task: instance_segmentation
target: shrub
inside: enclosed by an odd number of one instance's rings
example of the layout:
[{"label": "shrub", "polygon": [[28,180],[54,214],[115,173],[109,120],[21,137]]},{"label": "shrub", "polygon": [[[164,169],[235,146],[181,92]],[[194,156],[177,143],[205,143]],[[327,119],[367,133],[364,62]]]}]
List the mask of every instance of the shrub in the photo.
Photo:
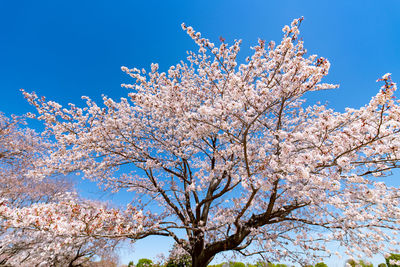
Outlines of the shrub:
[{"label": "shrub", "polygon": [[389,267],[391,267],[400,266],[400,254],[390,254],[390,256],[386,258],[386,265]]},{"label": "shrub", "polygon": [[346,263],[350,265],[352,267],[360,267],[358,266],[365,267],[373,267],[373,264],[370,263],[363,260],[359,260],[357,261],[352,259],[348,259]]},{"label": "shrub", "polygon": [[287,265],[285,264],[281,264],[277,263],[279,264],[268,263],[267,267],[287,267]]},{"label": "shrub", "polygon": [[317,267],[328,267],[328,265],[323,262],[319,262],[321,263],[318,263],[314,266]]},{"label": "shrub", "polygon": [[167,263],[165,267],[191,267],[192,265],[192,261],[190,256],[188,255],[184,255],[179,258],[175,259],[170,259]]},{"label": "shrub", "polygon": [[267,267],[268,266],[267,263],[261,260],[259,260],[255,263],[255,267]]},{"label": "shrub", "polygon": [[153,264],[152,260],[144,258],[141,259],[140,258],[136,266],[137,267],[151,267]]},{"label": "shrub", "polygon": [[240,262],[232,262],[228,265],[231,267],[246,267],[246,265],[244,263]]}]

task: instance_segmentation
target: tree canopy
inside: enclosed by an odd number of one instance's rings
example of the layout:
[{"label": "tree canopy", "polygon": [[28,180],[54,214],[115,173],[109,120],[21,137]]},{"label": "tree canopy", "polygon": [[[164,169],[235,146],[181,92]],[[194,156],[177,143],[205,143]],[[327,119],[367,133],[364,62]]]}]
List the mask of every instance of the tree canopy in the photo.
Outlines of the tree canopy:
[{"label": "tree canopy", "polygon": [[183,28],[199,47],[198,53],[190,52],[186,61],[171,67],[165,72],[160,72],[157,64],[152,64],[150,72],[122,67],[123,71],[134,79],[134,83],[121,85],[130,89],[128,96],[117,101],[104,96],[102,106],[85,96],[86,106],[82,108],[71,104],[67,107],[25,91],[25,96],[38,110],[37,118],[45,122],[46,132],[57,140],[49,156],[37,162],[35,172],[44,177],[58,173],[82,172],[84,176],[113,191],[124,189],[132,192],[132,202],[125,211],[115,212],[114,222],[112,214],[106,213],[106,223],[94,224],[89,234],[138,240],[152,235],[169,236],[192,258],[192,266],[206,266],[216,254],[226,251],[234,251],[244,255],[265,254],[271,261],[285,259],[303,263],[334,253],[327,248],[327,244],[333,241],[348,249],[348,254],[356,250],[369,256],[399,244],[396,238],[400,216],[398,188],[385,185],[383,178],[399,165],[400,104],[394,97],[396,86],[386,73],[379,81],[384,84],[369,103],[358,109],[348,108],[343,112],[337,112],[324,105],[307,103],[305,94],[338,87],[321,81],[328,74],[330,63],[325,58],[307,54],[299,35],[299,25],[303,19],[295,19],[290,26],[284,26],[282,41],[277,44],[260,40],[244,63],[237,61],[241,41],[236,41],[229,47],[222,38],[218,46],[183,24]]}]

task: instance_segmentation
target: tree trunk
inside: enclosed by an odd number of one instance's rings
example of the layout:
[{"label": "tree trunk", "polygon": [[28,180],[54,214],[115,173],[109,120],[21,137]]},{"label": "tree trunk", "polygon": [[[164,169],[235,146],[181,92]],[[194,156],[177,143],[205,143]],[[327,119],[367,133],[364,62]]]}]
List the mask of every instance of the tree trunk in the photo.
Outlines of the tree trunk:
[{"label": "tree trunk", "polygon": [[206,257],[203,252],[201,254],[196,256],[192,256],[192,267],[207,267],[209,263],[210,263],[213,258],[213,256]]}]

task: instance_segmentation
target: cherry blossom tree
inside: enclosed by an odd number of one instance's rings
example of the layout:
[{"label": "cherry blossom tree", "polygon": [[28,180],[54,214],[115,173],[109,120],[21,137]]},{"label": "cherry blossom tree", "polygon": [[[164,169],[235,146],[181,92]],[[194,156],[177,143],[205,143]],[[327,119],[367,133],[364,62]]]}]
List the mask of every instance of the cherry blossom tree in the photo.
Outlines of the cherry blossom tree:
[{"label": "cherry blossom tree", "polygon": [[47,179],[42,183],[37,179],[27,176],[28,170],[34,170],[37,159],[48,149],[50,144],[43,139],[32,129],[21,127],[25,122],[23,117],[14,116],[11,120],[0,112],[0,197],[8,199],[15,206],[21,206],[40,201],[49,201],[51,197],[70,189],[72,189],[72,184],[65,179]]},{"label": "cherry blossom tree", "polygon": [[[222,38],[219,46],[204,38],[190,27],[181,25],[199,47],[198,53],[190,52],[186,61],[169,68],[166,72],[158,71],[158,64],[151,64],[151,71],[121,68],[134,79],[134,83],[121,85],[130,90],[127,97],[117,101],[105,96],[100,106],[88,97],[84,108],[71,104],[67,107],[26,92],[25,96],[38,110],[38,118],[45,123],[47,133],[57,139],[57,146],[36,171],[44,176],[82,171],[85,177],[99,182],[101,186],[114,191],[125,189],[132,192],[132,206],[136,208],[132,221],[135,227],[125,227],[126,221],[117,234],[135,240],[154,235],[170,237],[191,256],[193,267],[205,266],[220,252],[233,251],[246,255],[263,254],[272,261],[286,259],[302,263],[333,254],[326,246],[332,241],[345,248],[350,255],[356,250],[368,256],[399,246],[396,236],[399,230],[399,189],[384,184],[384,178],[400,165],[400,104],[394,97],[396,86],[386,73],[379,81],[384,84],[369,103],[358,109],[348,108],[343,112],[337,112],[324,105],[306,103],[305,96],[314,92],[338,87],[321,81],[328,73],[330,63],[324,58],[307,54],[298,31],[302,18],[283,28],[283,39],[278,45],[260,40],[244,63],[237,61],[241,41],[236,41],[229,47]],[[142,209],[144,218],[136,215]]]},{"label": "cherry blossom tree", "polygon": [[[113,254],[115,248],[120,240],[112,227],[119,226],[122,222],[118,216],[118,212],[108,208],[102,203],[87,201],[81,201],[73,194],[65,194],[60,196],[58,202],[38,203],[19,209],[8,205],[4,202],[0,203],[0,212],[5,219],[4,226],[13,230],[2,238],[1,242],[2,246],[0,251],[5,257],[5,263],[15,266],[82,266],[94,258]],[[104,235],[100,237],[101,232],[97,229],[107,229],[107,235],[113,234],[113,239],[106,238]],[[115,220],[119,220],[119,224],[115,224]]]},{"label": "cherry blossom tree", "polygon": [[[96,207],[105,209],[104,204],[80,200],[75,193],[67,193],[74,191],[72,183],[65,178],[46,177],[38,179],[35,174],[35,164],[51,148],[51,144],[31,129],[21,127],[24,122],[24,117],[14,117],[10,119],[0,113],[0,208],[1,212],[0,229],[0,263],[15,266],[77,266],[97,255],[106,254],[113,250],[114,246],[118,243],[117,239],[110,240],[86,235],[78,235],[71,232],[67,234],[58,232],[54,229],[49,230],[45,228],[51,225],[51,220],[57,220],[58,224],[63,223],[62,219],[66,219],[63,230],[79,223],[85,226],[85,220],[94,222],[92,210]],[[81,217],[73,216],[68,216],[68,211],[79,212]],[[57,213],[51,211],[55,210],[63,215],[60,218],[56,217]]]}]

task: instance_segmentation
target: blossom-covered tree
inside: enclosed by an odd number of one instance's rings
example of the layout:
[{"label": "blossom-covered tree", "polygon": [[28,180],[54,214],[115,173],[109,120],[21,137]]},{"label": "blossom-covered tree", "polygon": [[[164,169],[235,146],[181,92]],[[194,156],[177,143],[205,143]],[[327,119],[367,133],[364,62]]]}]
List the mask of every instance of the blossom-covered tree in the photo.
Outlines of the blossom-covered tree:
[{"label": "blossom-covered tree", "polygon": [[[31,129],[22,127],[24,121],[23,117],[14,117],[10,119],[0,113],[0,212],[1,216],[0,223],[0,265],[25,266],[78,266],[95,256],[109,253],[118,242],[117,238],[112,240],[74,233],[71,229],[78,224],[83,228],[88,226],[85,221],[96,222],[94,217],[97,213],[92,211],[102,209],[105,204],[80,200],[75,193],[67,193],[74,191],[72,183],[65,178],[46,177],[42,178],[37,177],[35,171],[35,165],[51,147],[51,144]],[[62,228],[64,232],[58,231],[52,221],[57,221],[58,225],[64,224]],[[76,212],[80,216],[73,216]],[[62,215],[57,217],[57,213]]]},{"label": "blossom-covered tree", "polygon": [[[14,266],[39,266],[43,267],[52,266],[83,266],[95,257],[101,257],[112,254],[120,239],[114,234],[112,239],[99,235],[98,229],[107,229],[107,234],[115,233],[108,222],[118,220],[118,212],[106,208],[104,204],[90,201],[80,201],[75,194],[64,194],[56,201],[45,203],[36,203],[23,208],[16,208],[0,202],[0,212],[4,219],[4,227],[11,230],[2,235],[0,252],[3,256],[4,263]],[[107,216],[112,218],[107,221]]]},{"label": "blossom-covered tree", "polygon": [[384,184],[383,177],[399,166],[400,152],[400,104],[393,96],[396,88],[388,73],[382,77],[383,86],[368,104],[358,109],[348,108],[343,112],[336,112],[324,105],[306,103],[304,95],[338,86],[320,82],[328,73],[330,63],[324,58],[307,54],[302,40],[298,39],[300,18],[283,28],[284,35],[281,43],[259,41],[252,55],[242,63],[237,60],[241,42],[236,40],[230,47],[222,39],[219,47],[188,26],[183,28],[199,47],[198,53],[189,53],[187,60],[169,68],[166,72],[159,72],[157,64],[151,64],[151,71],[121,68],[136,81],[122,86],[130,89],[128,96],[117,101],[105,96],[101,107],[88,97],[84,97],[87,107],[81,108],[72,104],[64,108],[60,104],[40,98],[34,93],[24,93],[26,97],[38,110],[38,118],[45,122],[47,132],[57,140],[57,148],[41,162],[42,166],[38,172],[45,176],[54,174],[82,171],[85,177],[97,181],[103,186],[114,191],[125,189],[132,192],[132,205],[143,212],[142,223],[134,222],[139,228],[121,228],[119,234],[135,240],[154,235],[169,236],[192,257],[192,266],[206,266],[216,254],[226,251],[236,251],[244,255],[263,254],[273,260],[289,259],[300,262],[332,254],[326,244],[332,241],[346,248],[351,255],[354,250],[369,255],[393,248],[399,243],[395,236],[399,229],[399,189]]},{"label": "blossom-covered tree", "polygon": [[72,189],[72,184],[65,179],[56,179],[43,181],[43,183],[37,179],[27,176],[27,172],[35,170],[35,164],[40,157],[49,147],[49,143],[42,138],[32,129],[21,127],[25,122],[23,117],[12,116],[13,118],[7,118],[4,114],[0,113],[0,197],[5,198],[14,205],[18,207],[40,201],[48,201],[53,197],[58,194]]}]

